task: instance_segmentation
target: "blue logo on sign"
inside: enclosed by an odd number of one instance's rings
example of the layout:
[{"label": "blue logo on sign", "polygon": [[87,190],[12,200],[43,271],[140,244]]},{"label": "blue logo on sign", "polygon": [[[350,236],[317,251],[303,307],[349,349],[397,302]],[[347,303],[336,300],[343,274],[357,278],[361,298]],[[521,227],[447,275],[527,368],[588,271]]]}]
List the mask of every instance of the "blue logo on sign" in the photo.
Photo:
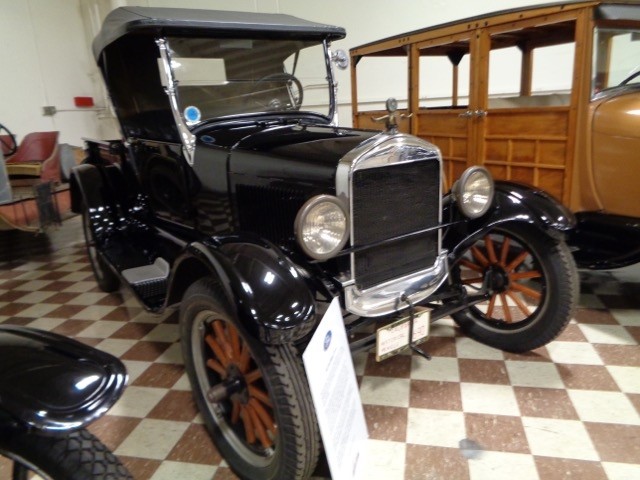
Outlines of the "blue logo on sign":
[{"label": "blue logo on sign", "polygon": [[326,351],[329,347],[331,342],[332,336],[332,332],[329,330],[326,334],[324,341],[324,350]]}]

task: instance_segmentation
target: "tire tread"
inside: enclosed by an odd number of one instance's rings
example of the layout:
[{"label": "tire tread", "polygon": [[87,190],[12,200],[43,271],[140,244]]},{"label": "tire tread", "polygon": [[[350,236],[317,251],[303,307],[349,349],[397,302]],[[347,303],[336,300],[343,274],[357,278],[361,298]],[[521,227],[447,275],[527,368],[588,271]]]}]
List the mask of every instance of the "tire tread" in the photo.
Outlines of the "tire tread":
[{"label": "tire tread", "polygon": [[7,430],[3,428],[0,443],[0,452],[16,461],[33,467],[52,478],[70,480],[98,479],[111,480],[128,480],[133,478],[121,461],[96,437],[84,428],[66,435],[56,436],[46,436],[16,427]]}]

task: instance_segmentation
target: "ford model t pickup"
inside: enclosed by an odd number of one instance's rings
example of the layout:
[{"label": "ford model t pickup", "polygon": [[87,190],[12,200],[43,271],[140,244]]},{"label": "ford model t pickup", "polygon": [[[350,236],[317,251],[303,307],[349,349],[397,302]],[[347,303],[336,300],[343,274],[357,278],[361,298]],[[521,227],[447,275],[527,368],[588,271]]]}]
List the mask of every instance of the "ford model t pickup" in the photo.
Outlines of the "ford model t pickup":
[{"label": "ford model t pickup", "polygon": [[[123,141],[88,142],[88,159],[72,173],[73,208],[82,214],[88,251],[98,285],[107,292],[127,285],[147,309],[156,313],[179,305],[183,354],[196,401],[216,445],[234,471],[245,479],[306,479],[313,470],[321,447],[318,428],[300,356],[329,302],[339,299],[348,333],[366,325],[380,329],[403,320],[410,327],[429,310],[431,322],[451,315],[467,335],[494,347],[518,353],[534,349],[556,338],[570,318],[578,287],[573,262],[563,238],[575,222],[570,212],[543,193],[512,183],[494,182],[486,169],[474,166],[462,172],[451,191],[442,192],[442,160],[439,150],[425,141],[397,131],[394,102],[389,100],[385,132],[338,127],[333,67],[345,57],[331,50],[331,41],[345,37],[345,30],[281,15],[152,8],[118,8],[108,16],[92,47],[122,129]],[[374,348],[376,335],[355,335],[352,350]],[[394,352],[378,351],[380,358]]]},{"label": "ford model t pickup", "polygon": [[547,191],[576,213],[577,227],[567,239],[580,268],[618,268],[640,262],[640,198],[638,191],[640,168],[640,4],[635,0],[603,0],[595,1],[572,1],[503,11],[434,26],[359,46],[351,50],[352,98],[355,127],[380,128],[370,120],[382,114],[372,99],[368,84],[379,81],[373,72],[394,70],[401,111],[406,116],[399,128],[437,145],[442,151],[445,171],[450,182],[471,164],[485,166],[496,179],[522,182]]}]

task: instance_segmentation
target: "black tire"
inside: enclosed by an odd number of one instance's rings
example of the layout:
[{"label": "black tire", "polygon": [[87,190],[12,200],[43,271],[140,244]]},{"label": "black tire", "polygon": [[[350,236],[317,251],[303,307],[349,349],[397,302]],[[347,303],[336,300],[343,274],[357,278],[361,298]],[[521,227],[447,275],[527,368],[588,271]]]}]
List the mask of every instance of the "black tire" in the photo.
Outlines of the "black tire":
[{"label": "black tire", "polygon": [[[317,423],[310,393],[299,355],[292,345],[266,346],[247,334],[226,303],[220,300],[219,291],[213,279],[204,278],[191,285],[185,293],[180,313],[182,347],[186,368],[197,404],[217,448],[235,473],[241,478],[249,480],[304,479],[312,474],[318,459],[320,441]],[[214,403],[207,400],[206,393],[214,386],[232,378],[241,379],[242,388],[227,398]]]},{"label": "black tire", "polygon": [[87,208],[83,206],[82,213],[82,222],[86,245],[87,254],[97,283],[101,290],[108,293],[114,292],[119,288],[120,282],[118,277],[110,268],[100,253],[97,249],[94,234],[89,221],[89,213]]},{"label": "black tire", "polygon": [[95,479],[116,480],[133,478],[126,468],[114,454],[97,438],[85,429],[78,430],[63,436],[46,436],[16,428],[0,428],[0,454],[7,457],[22,466],[46,479],[59,480],[86,480]]},{"label": "black tire", "polygon": [[571,319],[578,295],[579,282],[574,261],[564,241],[552,238],[539,230],[526,224],[511,223],[500,226],[470,247],[464,254],[452,273],[452,278],[468,288],[469,294],[479,289],[487,276],[491,274],[494,285],[504,284],[485,304],[479,304],[452,315],[465,334],[480,342],[502,350],[518,353],[526,352],[547,344],[559,335]]}]

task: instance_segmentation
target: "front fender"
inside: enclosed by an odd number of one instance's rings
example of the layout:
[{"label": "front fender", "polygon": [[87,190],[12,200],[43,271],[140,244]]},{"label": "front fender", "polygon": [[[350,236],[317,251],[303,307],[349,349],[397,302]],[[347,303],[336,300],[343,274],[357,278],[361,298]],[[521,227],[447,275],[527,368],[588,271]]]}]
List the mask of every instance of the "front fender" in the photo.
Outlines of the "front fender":
[{"label": "front fender", "polygon": [[575,227],[577,222],[573,213],[555,198],[544,191],[512,182],[500,181],[495,183],[496,189],[496,208],[493,212],[493,221],[503,224],[505,216],[517,221],[524,221],[538,227],[552,235],[556,232],[567,232]]},{"label": "front fender", "polygon": [[523,222],[537,227],[542,233],[555,237],[561,237],[576,226],[576,219],[573,213],[553,197],[545,192],[531,187],[511,182],[497,181],[495,185],[495,193],[493,206],[488,213],[478,219],[472,220],[467,219],[461,214],[451,196],[445,196],[443,218],[449,218],[454,225],[449,228],[443,239],[443,244],[455,259],[479,238],[485,235],[491,230],[507,222]]},{"label": "front fender", "polygon": [[309,333],[316,324],[314,293],[294,264],[276,247],[262,242],[234,237],[217,240],[217,245],[206,245],[202,243],[191,243],[182,256],[175,262],[169,292],[169,304],[179,301],[189,285],[199,278],[210,274],[217,279],[229,305],[233,308],[249,333],[268,345],[297,341]]}]

